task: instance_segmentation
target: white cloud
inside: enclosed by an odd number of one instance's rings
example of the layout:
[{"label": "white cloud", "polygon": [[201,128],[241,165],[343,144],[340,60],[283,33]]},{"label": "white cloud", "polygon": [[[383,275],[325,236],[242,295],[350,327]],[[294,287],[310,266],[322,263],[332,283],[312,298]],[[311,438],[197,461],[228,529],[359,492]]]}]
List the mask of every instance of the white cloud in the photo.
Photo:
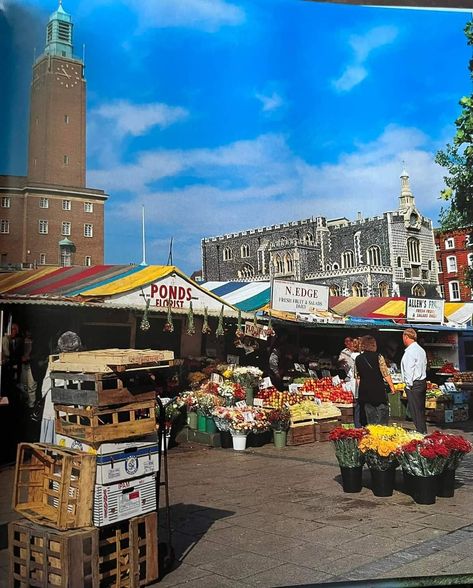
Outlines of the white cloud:
[{"label": "white cloud", "polygon": [[[180,239],[175,244],[176,259],[185,271],[195,269],[200,263],[200,238],[320,215],[330,218],[345,216],[353,220],[359,210],[366,217],[397,209],[400,190],[400,176],[403,159],[411,176],[411,185],[419,210],[436,221],[440,204],[437,198],[442,185],[443,170],[434,163],[434,154],[438,147],[431,139],[416,128],[404,128],[391,125],[372,142],[355,145],[352,151],[342,154],[336,162],[312,164],[291,151],[284,135],[270,134],[212,149],[197,149],[185,151],[163,151],[143,154],[135,163],[93,172],[93,184],[110,189],[115,205],[108,212],[110,222],[118,225],[125,221],[139,227],[142,203],[146,205],[147,235],[174,235]],[[159,179],[174,177],[172,189],[159,187]],[[119,196],[114,190],[126,189],[129,194]],[[161,250],[159,262],[163,262]]]},{"label": "white cloud", "polygon": [[163,128],[180,121],[184,119],[188,116],[188,112],[184,109],[179,107],[173,107],[160,103],[140,104],[142,105],[133,104],[125,100],[119,100],[109,104],[103,105],[89,113],[91,117],[98,117],[111,122],[120,136],[130,135],[135,136],[146,134],[151,128],[157,126]]},{"label": "white cloud", "polygon": [[256,93],[255,97],[261,102],[262,106],[262,112],[270,112],[279,109],[283,104],[283,100],[281,96],[276,92],[274,92],[270,95],[265,95],[260,93]]},{"label": "white cloud", "polygon": [[393,43],[396,39],[398,35],[398,31],[395,27],[389,26],[374,27],[363,35],[353,35],[349,37],[348,42],[353,51],[353,59],[345,68],[340,76],[332,81],[333,86],[337,92],[347,92],[358,85],[367,77],[369,73],[365,65],[373,51],[382,47]]},{"label": "white cloud", "polygon": [[242,8],[234,3],[223,0],[126,0],[127,5],[136,11],[141,28],[157,28],[184,27],[202,30],[208,32],[214,32],[224,26],[232,26],[241,25],[245,20],[245,14]]}]

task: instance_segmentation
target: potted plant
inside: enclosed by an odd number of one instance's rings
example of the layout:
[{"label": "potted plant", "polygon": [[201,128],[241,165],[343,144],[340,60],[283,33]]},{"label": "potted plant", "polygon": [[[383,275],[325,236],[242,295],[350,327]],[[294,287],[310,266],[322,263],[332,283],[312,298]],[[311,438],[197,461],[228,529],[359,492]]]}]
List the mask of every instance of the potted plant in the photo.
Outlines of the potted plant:
[{"label": "potted plant", "polygon": [[437,438],[425,437],[421,439],[414,439],[402,445],[397,452],[398,459],[404,472],[408,490],[417,504],[434,504],[436,500],[437,484],[438,475],[444,470],[447,460],[450,455],[450,449]]},{"label": "potted plant", "polygon": [[239,451],[246,449],[247,437],[248,433],[252,431],[254,422],[253,421],[251,412],[248,411],[244,412],[240,409],[234,408],[232,411],[232,418],[230,422],[230,430],[232,437],[233,449]]},{"label": "potted plant", "polygon": [[453,497],[455,486],[455,472],[465,455],[471,451],[473,446],[470,442],[460,435],[447,434],[436,431],[426,437],[434,439],[446,446],[449,451],[449,456],[446,461],[444,469],[438,476],[437,492],[437,496],[442,497]]},{"label": "potted plant", "polygon": [[232,375],[234,381],[239,383],[246,391],[246,399],[247,405],[253,405],[254,391],[255,387],[258,387],[260,381],[263,374],[262,370],[254,366],[242,366],[240,367],[234,367]]},{"label": "potted plant", "polygon": [[405,430],[397,426],[369,425],[366,428],[368,432],[362,438],[359,443],[359,448],[365,457],[365,461],[370,470],[372,482],[372,491],[375,496],[392,496],[394,488],[395,470],[398,464],[396,452],[399,446],[411,439]]},{"label": "potted plant", "polygon": [[360,492],[362,487],[362,470],[364,462],[364,456],[359,447],[360,440],[367,434],[367,430],[363,428],[349,428],[337,427],[329,433],[329,441],[333,442],[335,448],[335,452],[341,472],[343,492],[350,493]]},{"label": "potted plant", "polygon": [[275,447],[282,448],[286,446],[287,440],[287,432],[290,426],[291,416],[289,409],[284,407],[285,408],[271,410],[268,414],[268,419],[269,425],[273,431],[273,438]]}]

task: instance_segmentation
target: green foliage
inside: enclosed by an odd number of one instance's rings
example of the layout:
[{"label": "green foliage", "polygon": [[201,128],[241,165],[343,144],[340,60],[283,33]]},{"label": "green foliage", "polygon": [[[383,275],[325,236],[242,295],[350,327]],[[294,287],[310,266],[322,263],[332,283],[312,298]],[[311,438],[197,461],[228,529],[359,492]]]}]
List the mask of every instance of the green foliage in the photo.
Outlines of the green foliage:
[{"label": "green foliage", "polygon": [[[446,169],[448,175],[444,176],[445,188],[441,191],[440,198],[449,202],[449,208],[441,210],[439,221],[443,230],[458,228],[473,224],[473,95],[462,97],[459,103],[462,109],[460,115],[455,122],[456,132],[451,143],[447,144],[445,148],[436,154],[435,161]],[[468,45],[473,46],[473,22],[469,21],[464,29]],[[473,285],[471,272],[464,277],[472,287]],[[473,82],[473,60],[470,60],[469,65],[470,75]]]}]

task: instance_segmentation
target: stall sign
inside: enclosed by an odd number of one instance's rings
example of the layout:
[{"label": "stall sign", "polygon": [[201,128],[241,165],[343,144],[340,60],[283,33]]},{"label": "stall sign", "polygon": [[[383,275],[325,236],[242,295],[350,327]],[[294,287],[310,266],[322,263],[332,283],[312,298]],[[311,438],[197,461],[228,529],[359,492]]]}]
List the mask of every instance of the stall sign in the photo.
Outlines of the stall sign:
[{"label": "stall sign", "polygon": [[325,286],[303,283],[280,280],[274,280],[272,285],[271,294],[271,305],[272,309],[285,312],[300,313],[308,313],[315,310],[328,310],[329,288]]},{"label": "stall sign", "polygon": [[263,340],[268,340],[268,331],[269,327],[265,325],[266,326],[260,325],[255,325],[254,322],[246,321],[245,324],[245,328],[244,332],[245,336],[249,336],[255,338]]},{"label": "stall sign", "polygon": [[436,323],[442,323],[444,316],[444,300],[427,299],[419,298],[407,298],[406,307],[406,318],[407,322]]}]

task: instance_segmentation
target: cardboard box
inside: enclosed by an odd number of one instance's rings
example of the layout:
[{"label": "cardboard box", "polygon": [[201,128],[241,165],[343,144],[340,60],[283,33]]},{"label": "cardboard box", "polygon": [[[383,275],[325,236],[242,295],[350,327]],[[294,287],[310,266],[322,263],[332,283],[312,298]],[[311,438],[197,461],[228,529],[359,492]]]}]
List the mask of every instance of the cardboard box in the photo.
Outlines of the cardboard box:
[{"label": "cardboard box", "polygon": [[96,454],[96,484],[107,484],[144,476],[157,472],[159,465],[158,441],[156,433],[146,437],[127,442],[117,443],[104,443],[95,448],[80,441],[61,435],[57,435],[57,445]]},{"label": "cardboard box", "polygon": [[148,513],[156,509],[156,479],[154,475],[150,475],[140,478],[106,485],[96,484],[94,493],[93,524],[99,527]]}]

